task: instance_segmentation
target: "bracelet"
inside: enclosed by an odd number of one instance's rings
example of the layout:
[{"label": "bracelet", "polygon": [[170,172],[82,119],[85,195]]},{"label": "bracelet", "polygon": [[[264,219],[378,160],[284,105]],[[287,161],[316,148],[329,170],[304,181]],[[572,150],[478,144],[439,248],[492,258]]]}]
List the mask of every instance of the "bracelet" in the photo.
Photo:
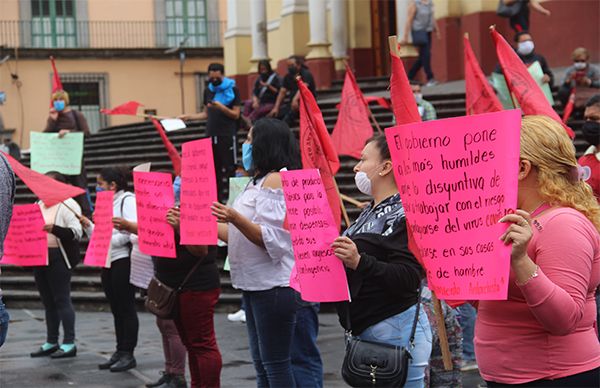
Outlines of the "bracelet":
[{"label": "bracelet", "polygon": [[516,285],[519,286],[523,286],[527,284],[533,279],[539,276],[538,275],[539,266],[536,265],[536,269],[534,271],[525,281],[521,283],[517,281],[515,281]]}]

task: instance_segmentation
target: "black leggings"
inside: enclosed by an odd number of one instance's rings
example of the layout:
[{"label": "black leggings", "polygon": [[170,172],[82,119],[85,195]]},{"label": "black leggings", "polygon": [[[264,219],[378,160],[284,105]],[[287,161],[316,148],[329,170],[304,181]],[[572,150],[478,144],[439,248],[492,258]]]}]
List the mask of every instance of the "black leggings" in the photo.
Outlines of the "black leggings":
[{"label": "black leggings", "polygon": [[595,388],[600,387],[600,366],[598,368],[585,372],[553,380],[538,380],[522,384],[503,384],[487,381],[486,382],[489,388],[520,387],[540,387],[538,388],[563,387],[584,388],[591,387]]},{"label": "black leggings", "polygon": [[135,304],[135,287],[129,282],[130,274],[130,258],[124,258],[112,262],[110,268],[103,268],[101,274],[101,279],[103,288],[110,305],[114,320],[116,339],[116,351],[133,352],[137,344],[139,325]]},{"label": "black leggings", "polygon": [[35,282],[41,297],[45,310],[45,317],[47,329],[47,342],[53,344],[58,344],[60,322],[62,322],[64,333],[63,344],[73,344],[75,337],[75,314],[71,300],[71,272],[67,267],[61,252],[59,248],[49,248],[49,266],[37,267],[33,269]]}]

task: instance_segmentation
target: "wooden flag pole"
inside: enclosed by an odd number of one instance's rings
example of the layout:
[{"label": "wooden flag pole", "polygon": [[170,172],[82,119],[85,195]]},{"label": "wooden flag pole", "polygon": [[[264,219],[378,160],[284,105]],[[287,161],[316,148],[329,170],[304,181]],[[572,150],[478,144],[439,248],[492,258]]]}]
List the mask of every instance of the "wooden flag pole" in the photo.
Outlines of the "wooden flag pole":
[{"label": "wooden flag pole", "polygon": [[432,300],[436,317],[438,330],[438,335],[440,343],[442,354],[444,367],[447,372],[453,369],[451,354],[449,348],[449,346],[446,329],[445,320],[440,301],[432,290]]},{"label": "wooden flag pole", "polygon": [[146,114],[137,114],[134,116],[145,118],[151,119],[154,118],[160,120],[169,119],[172,117],[161,116]]},{"label": "wooden flag pole", "polygon": [[[69,210],[79,219],[81,216],[81,214],[78,214],[75,210],[70,207],[63,201],[64,202],[60,202]],[[87,198],[86,199],[87,201]]]},{"label": "wooden flag pole", "polygon": [[340,192],[340,196],[344,201],[348,202],[353,205],[360,208],[362,205],[363,204],[359,201],[344,194],[341,194]]},{"label": "wooden flag pole", "polygon": [[347,227],[351,226],[350,221],[344,203],[342,195],[339,190],[339,189],[335,176],[334,177],[332,173],[333,182],[334,182],[337,193],[340,199],[340,202],[342,214]]}]

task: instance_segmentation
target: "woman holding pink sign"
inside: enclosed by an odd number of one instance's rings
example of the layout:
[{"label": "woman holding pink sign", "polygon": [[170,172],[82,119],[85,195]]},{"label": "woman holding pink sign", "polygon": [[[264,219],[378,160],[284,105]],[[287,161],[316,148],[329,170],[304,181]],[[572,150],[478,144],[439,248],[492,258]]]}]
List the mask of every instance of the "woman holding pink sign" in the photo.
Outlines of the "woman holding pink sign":
[{"label": "woman holding pink sign", "polygon": [[507,224],[507,230],[499,239],[512,246],[508,301],[480,301],[475,332],[475,352],[481,375],[488,381],[488,387],[520,386],[543,387],[600,387],[600,346],[596,332],[596,305],[594,294],[600,282],[600,208],[589,186],[583,181],[578,167],[573,144],[560,124],[545,116],[525,116],[522,121],[518,195],[516,213],[507,215],[499,221]]},{"label": "woman holding pink sign", "polygon": [[[366,207],[358,218],[346,231],[343,236],[336,239],[333,244],[335,254],[345,264],[351,296],[351,303],[338,303],[338,313],[343,327],[362,340],[384,343],[408,348],[411,355],[405,387],[424,387],[425,372],[432,349],[432,333],[427,315],[420,306],[420,284],[425,272],[408,248],[408,238],[404,211],[393,173],[392,160],[385,136],[379,135],[368,141],[361,154],[361,160],[354,168],[356,185],[361,192],[373,197],[373,202]],[[413,323],[416,319],[417,323],[413,332]]]}]

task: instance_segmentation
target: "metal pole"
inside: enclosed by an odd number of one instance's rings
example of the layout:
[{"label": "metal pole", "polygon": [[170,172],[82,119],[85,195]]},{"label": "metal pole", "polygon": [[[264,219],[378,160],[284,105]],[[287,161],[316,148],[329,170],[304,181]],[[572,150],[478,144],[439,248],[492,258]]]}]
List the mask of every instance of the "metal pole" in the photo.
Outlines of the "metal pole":
[{"label": "metal pole", "polygon": [[180,75],[179,73],[180,81],[181,105],[181,110],[182,114],[185,114],[185,107],[184,86],[184,72],[185,52],[181,49],[179,54],[180,64]]}]

